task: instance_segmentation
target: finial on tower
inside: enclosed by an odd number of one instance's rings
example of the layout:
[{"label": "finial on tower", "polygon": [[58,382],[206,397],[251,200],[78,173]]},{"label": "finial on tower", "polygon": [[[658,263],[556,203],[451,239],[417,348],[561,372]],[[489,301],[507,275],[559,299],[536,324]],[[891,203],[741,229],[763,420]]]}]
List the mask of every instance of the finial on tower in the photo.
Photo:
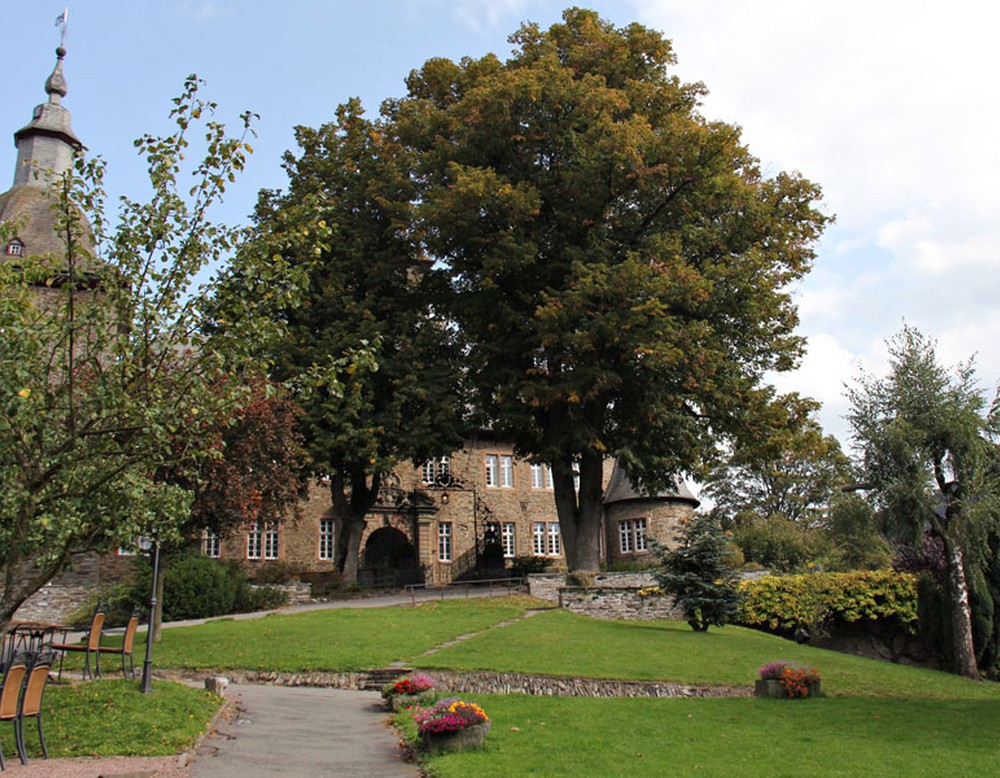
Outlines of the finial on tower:
[{"label": "finial on tower", "polygon": [[63,62],[66,52],[65,48],[59,46],[56,50],[57,61],[52,72],[46,81],[45,86],[45,90],[49,97],[49,101],[55,104],[59,104],[62,97],[65,97],[68,91],[67,83],[63,74]]}]

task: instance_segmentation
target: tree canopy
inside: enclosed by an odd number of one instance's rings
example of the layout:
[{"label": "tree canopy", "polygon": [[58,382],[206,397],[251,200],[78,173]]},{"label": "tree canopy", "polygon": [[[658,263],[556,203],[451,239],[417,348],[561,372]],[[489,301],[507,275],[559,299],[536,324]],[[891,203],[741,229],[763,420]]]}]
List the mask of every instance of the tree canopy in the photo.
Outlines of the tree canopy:
[{"label": "tree canopy", "polygon": [[[133,543],[141,534],[175,539],[190,515],[192,493],[166,474],[194,473],[220,453],[213,434],[244,403],[247,388],[229,370],[240,361],[246,341],[217,339],[210,344],[197,335],[206,298],[194,289],[194,278],[205,266],[218,261],[235,244],[235,233],[208,220],[210,208],[245,163],[252,116],[242,116],[242,133],[232,137],[213,116],[215,104],[198,97],[199,81],[191,76],[173,106],[174,133],[164,138],[143,135],[135,144],[148,163],[152,192],[147,200],[124,199],[113,227],[104,209],[101,159],[84,160],[51,182],[55,229],[66,251],[57,256],[28,257],[23,263],[0,265],[0,326],[4,333],[0,364],[0,631],[20,604],[57,573],[74,553],[106,550]],[[188,169],[183,163],[184,153],[198,132],[203,133],[204,155]]]},{"label": "tree canopy", "polygon": [[979,678],[969,599],[969,582],[989,560],[989,540],[998,530],[1000,487],[996,445],[997,403],[990,403],[979,385],[972,360],[949,369],[938,361],[935,342],[908,325],[888,343],[889,369],[885,377],[861,373],[848,395],[852,408],[849,415],[862,483],[894,539],[921,544],[926,531],[943,542],[947,569],[946,588],[950,605],[954,660],[958,673]]},{"label": "tree canopy", "polygon": [[233,294],[241,301],[248,280],[262,290],[268,285],[249,277],[269,265],[295,268],[301,275],[301,286],[291,295],[269,294],[261,311],[284,326],[284,335],[264,349],[275,377],[295,387],[295,398],[303,408],[302,429],[315,474],[329,480],[337,536],[335,565],[348,581],[355,579],[365,515],[377,499],[384,475],[402,461],[419,462],[451,452],[461,441],[459,422],[462,414],[454,333],[435,313],[432,280],[412,222],[415,193],[410,156],[382,123],[367,120],[358,101],[340,106],[336,120],[317,129],[296,128],[300,155],[287,154],[288,192],[262,192],[256,212],[252,234],[219,298],[219,308],[227,320]]},{"label": "tree canopy", "polygon": [[[409,76],[407,96],[384,105],[384,116],[413,157],[419,235],[451,285],[447,308],[465,341],[468,376],[480,415],[524,457],[551,465],[560,522],[570,569],[597,570],[603,458],[616,455],[635,484],[648,490],[668,487],[674,474],[697,467],[714,453],[720,439],[744,432],[754,419],[764,371],[793,367],[800,351],[796,311],[787,287],[810,269],[812,246],[828,219],[818,210],[819,188],[796,173],[765,177],[733,124],[706,120],[697,110],[705,87],[681,82],[670,70],[676,62],[669,40],[637,23],[618,29],[589,10],[570,9],[548,31],[527,23],[510,38],[515,47],[511,58],[431,59]],[[574,490],[573,468],[579,467],[580,491]]]}]

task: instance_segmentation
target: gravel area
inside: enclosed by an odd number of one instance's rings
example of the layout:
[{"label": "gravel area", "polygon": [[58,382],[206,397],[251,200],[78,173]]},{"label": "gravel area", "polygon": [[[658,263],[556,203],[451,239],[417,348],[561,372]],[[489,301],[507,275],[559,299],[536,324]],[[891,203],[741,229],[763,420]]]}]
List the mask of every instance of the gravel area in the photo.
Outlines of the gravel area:
[{"label": "gravel area", "polygon": [[29,759],[28,765],[22,765],[15,752],[12,759],[6,753],[4,757],[6,769],[3,773],[4,778],[98,778],[116,776],[120,778],[185,778],[188,774],[188,755],[161,757],[124,757],[102,758],[46,759]]}]

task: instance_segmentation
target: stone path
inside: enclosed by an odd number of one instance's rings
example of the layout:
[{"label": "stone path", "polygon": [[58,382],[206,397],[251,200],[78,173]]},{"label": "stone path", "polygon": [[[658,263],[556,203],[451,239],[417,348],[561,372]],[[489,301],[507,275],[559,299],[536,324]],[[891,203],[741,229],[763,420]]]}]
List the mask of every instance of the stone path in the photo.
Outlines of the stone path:
[{"label": "stone path", "polygon": [[252,778],[285,775],[297,778],[374,778],[419,778],[420,769],[404,761],[397,735],[386,725],[387,716],[380,693],[325,688],[231,685],[228,696],[237,704],[237,713],[227,721],[220,722],[217,731],[203,740],[190,767],[189,778]]}]

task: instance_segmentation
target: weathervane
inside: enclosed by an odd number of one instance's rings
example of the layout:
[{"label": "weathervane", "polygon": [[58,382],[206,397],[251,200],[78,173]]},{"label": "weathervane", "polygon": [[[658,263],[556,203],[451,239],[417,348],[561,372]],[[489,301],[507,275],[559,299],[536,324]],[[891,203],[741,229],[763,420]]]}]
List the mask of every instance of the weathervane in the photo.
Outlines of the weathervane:
[{"label": "weathervane", "polygon": [[60,47],[64,47],[68,15],[68,6],[66,6],[61,14],[55,19],[55,26],[60,28]]}]

